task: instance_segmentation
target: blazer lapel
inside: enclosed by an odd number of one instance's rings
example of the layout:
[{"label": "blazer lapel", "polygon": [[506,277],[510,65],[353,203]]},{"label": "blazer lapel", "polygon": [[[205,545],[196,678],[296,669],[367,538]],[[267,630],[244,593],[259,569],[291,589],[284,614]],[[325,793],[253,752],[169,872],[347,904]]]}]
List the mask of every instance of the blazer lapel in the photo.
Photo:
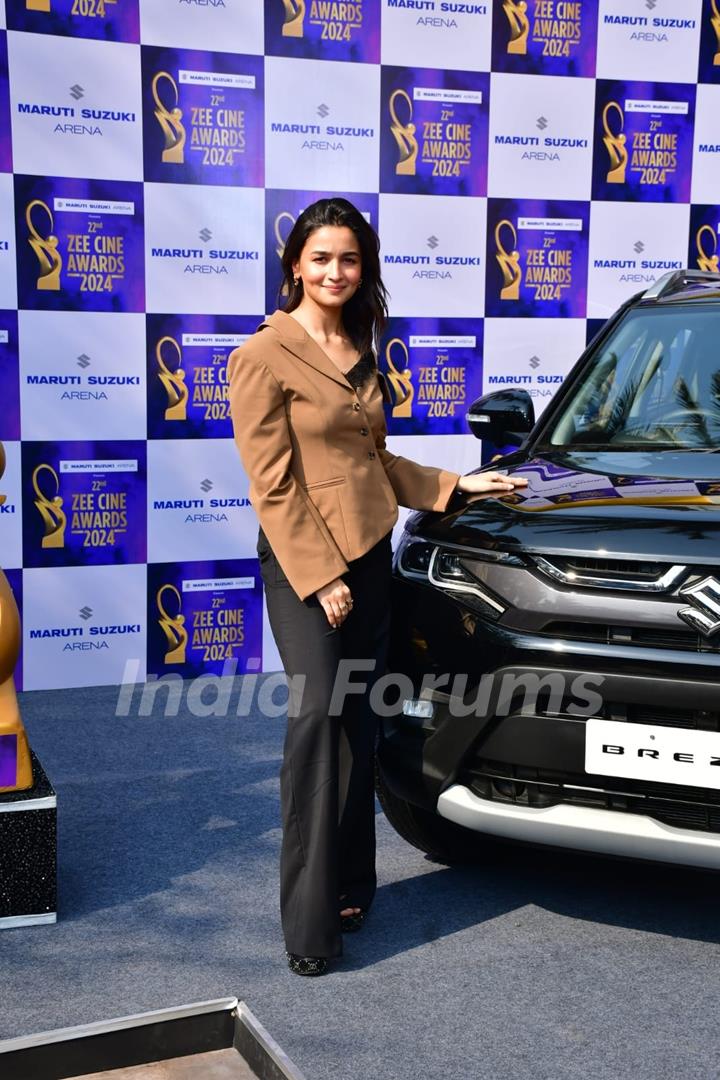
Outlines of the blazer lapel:
[{"label": "blazer lapel", "polygon": [[324,351],[313,339],[296,320],[284,312],[278,310],[265,320],[266,324],[272,327],[279,333],[282,345],[295,356],[302,361],[346,388],[352,389],[345,377]]}]

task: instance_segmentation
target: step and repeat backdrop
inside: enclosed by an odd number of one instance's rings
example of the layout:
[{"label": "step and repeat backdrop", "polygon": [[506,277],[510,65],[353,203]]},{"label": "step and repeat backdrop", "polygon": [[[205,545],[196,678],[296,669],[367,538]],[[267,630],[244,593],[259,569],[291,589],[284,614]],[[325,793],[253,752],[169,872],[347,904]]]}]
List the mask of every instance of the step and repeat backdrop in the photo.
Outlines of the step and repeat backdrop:
[{"label": "step and repeat backdrop", "polygon": [[464,415],[475,396],[509,384],[527,388],[540,412],[599,324],[629,295],[682,266],[717,269],[720,202],[720,0],[347,0],[6,0],[0,23],[0,435],[9,456],[0,515],[0,558],[22,607],[24,630],[21,680],[26,689],[82,686],[177,673],[277,670],[280,666],[268,629],[255,550],[257,527],[227,414],[226,357],[276,305],[281,246],[299,212],[321,194],[348,194],[379,230],[392,316],[378,361],[392,383],[410,389],[406,403],[388,411],[389,447],[421,461],[466,470],[480,463],[480,445],[466,431]]}]

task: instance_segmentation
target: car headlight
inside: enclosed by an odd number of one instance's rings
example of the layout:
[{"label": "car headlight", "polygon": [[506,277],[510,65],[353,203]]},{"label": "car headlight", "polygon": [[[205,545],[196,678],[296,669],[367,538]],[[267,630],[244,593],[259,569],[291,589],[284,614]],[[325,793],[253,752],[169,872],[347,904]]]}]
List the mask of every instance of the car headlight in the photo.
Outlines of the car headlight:
[{"label": "car headlight", "polygon": [[397,567],[402,576],[423,580],[427,582],[429,565],[436,545],[423,541],[404,537],[397,554]]},{"label": "car headlight", "polygon": [[432,555],[428,571],[428,579],[430,583],[447,592],[461,595],[465,604],[476,610],[485,617],[495,620],[499,619],[507,609],[475,576],[467,567],[458,553],[438,547]]},{"label": "car headlight", "polygon": [[496,620],[508,609],[473,573],[465,563],[470,560],[497,562],[517,562],[517,557],[503,553],[479,550],[467,551],[458,551],[413,537],[403,538],[398,551],[396,564],[399,574],[404,577],[422,581],[446,592],[462,598],[465,604],[485,617]]}]

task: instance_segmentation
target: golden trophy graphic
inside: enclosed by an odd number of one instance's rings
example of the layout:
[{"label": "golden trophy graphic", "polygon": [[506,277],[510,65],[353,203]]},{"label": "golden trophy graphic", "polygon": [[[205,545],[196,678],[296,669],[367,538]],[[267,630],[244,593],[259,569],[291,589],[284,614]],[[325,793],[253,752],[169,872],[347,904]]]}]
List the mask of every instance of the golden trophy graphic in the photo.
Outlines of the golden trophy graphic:
[{"label": "golden trophy graphic", "polygon": [[288,234],[295,224],[296,220],[290,212],[286,211],[282,211],[275,219],[274,226],[274,230],[276,242],[276,251],[278,258],[282,258],[287,238],[282,236],[281,225],[281,221],[288,220],[290,227]]},{"label": "golden trophy graphic", "polygon": [[[395,169],[396,175],[414,176],[416,172],[416,163],[418,151],[418,142],[415,136],[416,126],[412,123],[413,107],[411,99],[405,90],[397,89],[391,94],[389,102],[389,110],[392,122],[391,131],[398,147],[399,157]],[[397,116],[395,101],[399,98],[405,99],[409,110],[408,122],[403,124]]]},{"label": "golden trophy graphic", "polygon": [[[164,664],[185,664],[188,633],[184,625],[185,617],[182,613],[182,598],[177,588],[171,584],[164,584],[158,591],[156,597],[156,603],[160,618],[158,622],[165,635],[168,647],[164,659]],[[163,594],[167,591],[173,593],[177,599],[178,605],[178,613],[175,617],[168,614],[164,607]]]},{"label": "golden trophy graphic", "polygon": [[285,16],[281,36],[303,38],[303,26],[306,9],[306,5],[305,0],[282,0],[285,11]]},{"label": "golden trophy graphic", "polygon": [[[158,375],[167,393],[168,403],[164,415],[165,421],[187,420],[187,405],[189,394],[188,388],[185,382],[186,374],[182,366],[182,351],[177,341],[172,336],[165,336],[156,343],[155,355],[159,370]],[[163,347],[168,342],[177,355],[177,365],[173,371],[165,362],[162,355]]]},{"label": "golden trophy graphic", "polygon": [[713,66],[720,66],[720,13],[717,6],[717,0],[711,0],[712,15],[711,16],[711,23],[716,36],[717,44],[716,51],[713,58]]},{"label": "golden trophy graphic", "polygon": [[[412,372],[409,365],[409,353],[407,345],[399,338],[394,338],[386,345],[385,354],[387,369],[387,378],[392,387],[396,402],[392,411],[392,416],[399,418],[408,418],[412,416],[412,402],[414,395],[414,388],[412,384]],[[394,346],[398,346],[404,357],[404,367],[401,371],[395,366],[391,354]]]},{"label": "golden trophy graphic", "polygon": [[515,55],[527,55],[527,41],[529,30],[529,20],[526,13],[528,5],[525,0],[503,0],[503,9],[510,25],[510,37],[507,47],[507,53]]},{"label": "golden trophy graphic", "polygon": [[[20,650],[20,619],[14,596],[4,573],[0,568],[0,793],[17,790],[25,790],[33,787],[33,775],[29,748],[26,734],[20,715],[14,681],[14,673]],[[0,442],[0,478],[5,471],[5,451]],[[5,500],[5,496],[0,493],[0,506]]]},{"label": "golden trophy graphic", "polygon": [[[41,200],[37,199],[29,203],[26,209],[26,222],[29,233],[28,241],[40,265],[40,271],[36,285],[37,289],[42,290],[59,291],[61,286],[60,278],[63,262],[61,254],[58,250],[59,239],[52,232],[54,225],[53,215],[46,203]],[[32,210],[38,206],[42,207],[50,220],[50,235],[44,237],[39,233],[32,220]]]},{"label": "golden trophy graphic", "polygon": [[[183,111],[178,107],[179,99],[179,93],[177,85],[173,77],[168,72],[160,71],[154,77],[152,83],[152,93],[156,106],[154,114],[163,132],[165,139],[165,146],[161,158],[162,163],[184,163],[184,149],[186,138],[186,132],[182,121]],[[168,80],[174,91],[174,104],[172,108],[168,109],[159,96],[158,86],[162,79]]]},{"label": "golden trophy graphic", "polygon": [[[522,270],[520,264],[520,254],[517,248],[517,232],[511,221],[504,219],[497,223],[495,230],[496,258],[503,276],[503,285],[500,292],[500,300],[518,300],[520,285],[522,281]],[[512,251],[508,252],[503,245],[500,238],[501,230],[505,225],[512,233]]]},{"label": "golden trophy graphic", "polygon": [[[719,258],[717,253],[718,239],[716,232],[710,225],[706,224],[699,229],[696,234],[696,245],[698,253],[697,264],[699,270],[707,272],[713,272],[717,273],[719,270]],[[705,233],[711,238],[712,248],[712,254],[708,254],[704,247],[703,236]]]},{"label": "golden trophy graphic", "polygon": [[[43,519],[45,530],[41,545],[43,549],[63,548],[65,539],[64,535],[67,522],[67,514],[62,510],[63,500],[59,495],[60,485],[59,478],[55,470],[51,465],[45,463],[37,466],[33,472],[32,477],[33,488],[37,497],[34,501],[36,507]],[[41,489],[39,483],[39,476],[44,471],[49,472],[55,481],[55,493],[54,497],[48,497]]]},{"label": "golden trophy graphic", "polygon": [[[604,108],[602,117],[604,130],[603,142],[609,155],[611,166],[606,177],[607,183],[625,183],[625,174],[628,161],[628,153],[626,147],[626,137],[623,132],[624,122],[624,114],[620,105],[614,101],[610,101]],[[616,110],[620,118],[620,128],[616,135],[610,127],[608,118],[611,110]]]}]

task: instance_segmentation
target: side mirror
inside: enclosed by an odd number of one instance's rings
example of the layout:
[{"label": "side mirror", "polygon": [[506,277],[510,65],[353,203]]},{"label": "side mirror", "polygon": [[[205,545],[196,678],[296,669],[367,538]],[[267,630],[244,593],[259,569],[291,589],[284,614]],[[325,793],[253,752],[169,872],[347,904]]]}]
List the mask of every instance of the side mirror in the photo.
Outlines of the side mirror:
[{"label": "side mirror", "polygon": [[476,400],[471,406],[466,418],[471,431],[476,438],[485,439],[498,445],[522,443],[535,424],[534,403],[526,390],[518,388],[509,388],[486,395]]}]

